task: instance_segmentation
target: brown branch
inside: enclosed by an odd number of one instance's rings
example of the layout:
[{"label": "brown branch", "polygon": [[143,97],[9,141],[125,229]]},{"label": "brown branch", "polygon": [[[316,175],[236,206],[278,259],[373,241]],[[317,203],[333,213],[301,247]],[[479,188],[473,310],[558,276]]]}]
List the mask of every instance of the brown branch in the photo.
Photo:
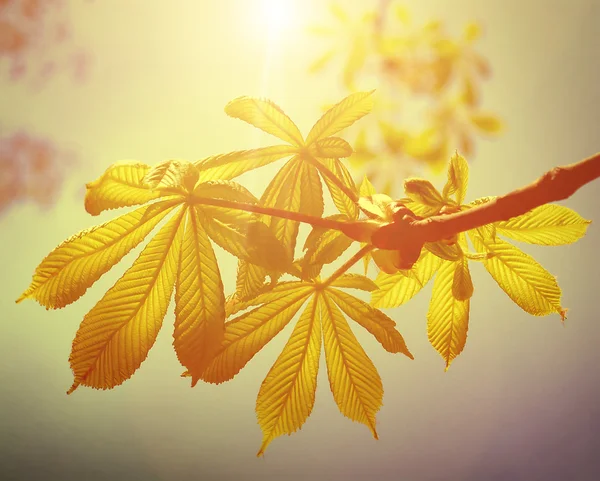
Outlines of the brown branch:
[{"label": "brown branch", "polygon": [[408,215],[390,225],[384,226],[372,236],[373,245],[383,249],[399,250],[402,257],[402,252],[415,252],[415,246],[421,248],[425,242],[435,242],[478,227],[522,215],[539,206],[568,198],[584,185],[600,177],[600,152],[586,159],[566,166],[553,168],[531,184],[488,202],[460,212],[446,215],[440,215],[418,220]]}]

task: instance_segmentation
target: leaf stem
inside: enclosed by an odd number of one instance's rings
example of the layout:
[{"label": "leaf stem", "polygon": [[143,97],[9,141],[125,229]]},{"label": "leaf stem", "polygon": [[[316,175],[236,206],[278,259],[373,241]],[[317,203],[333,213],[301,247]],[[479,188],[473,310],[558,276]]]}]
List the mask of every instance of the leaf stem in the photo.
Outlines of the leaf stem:
[{"label": "leaf stem", "polygon": [[307,214],[254,204],[240,202],[217,198],[195,197],[193,199],[194,203],[219,207],[234,209],[266,215],[290,220],[305,223],[315,227],[320,227],[328,229],[343,230],[347,227],[347,223],[341,221],[312,216]]},{"label": "leaf stem", "polygon": [[342,275],[355,264],[361,259],[369,252],[374,249],[374,246],[370,244],[366,244],[341,266],[330,276],[324,281],[320,285],[320,289],[323,289],[330,285],[331,283]]},{"label": "leaf stem", "polygon": [[341,182],[339,178],[324,164],[320,162],[313,157],[309,155],[307,158],[309,162],[317,168],[323,175],[331,180],[347,197],[355,203],[357,203],[359,198],[354,192]]}]

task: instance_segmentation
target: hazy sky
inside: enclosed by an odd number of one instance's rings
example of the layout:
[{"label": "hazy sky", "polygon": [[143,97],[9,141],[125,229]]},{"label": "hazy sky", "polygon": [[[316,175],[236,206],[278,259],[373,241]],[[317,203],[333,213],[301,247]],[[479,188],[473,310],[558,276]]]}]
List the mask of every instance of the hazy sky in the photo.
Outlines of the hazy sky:
[{"label": "hazy sky", "polygon": [[[474,293],[467,347],[446,374],[441,357],[428,345],[425,320],[431,285],[407,305],[390,311],[415,357],[413,361],[386,353],[373,339],[354,329],[384,380],[384,405],[378,416],[379,442],[372,439],[366,427],[345,418],[336,409],[322,365],[313,415],[298,433],[274,440],[263,459],[255,458],[262,437],[253,410],[261,381],[291,332],[289,327],[258,355],[233,381],[220,386],[199,384],[191,390],[171,347],[172,307],[157,342],[139,371],[122,386],[107,392],[83,388],[66,397],[72,378],[68,362],[71,343],[81,319],[136,257],[132,253],[73,306],[50,312],[31,301],[15,306],[14,301],[29,283],[34,268],[51,249],[71,234],[114,216],[114,212],[92,219],[83,209],[82,186],[119,159],[137,159],[151,164],[171,158],[197,159],[217,153],[256,147],[267,141],[248,125],[225,116],[223,106],[238,95],[265,95],[280,104],[305,132],[320,114],[320,106],[344,96],[340,76],[333,70],[310,77],[306,68],[324,47],[293,23],[283,32],[270,34],[258,0],[180,1],[107,0],[91,2],[69,1],[76,38],[93,56],[88,82],[80,86],[59,75],[38,92],[19,84],[5,83],[0,86],[0,124],[7,129],[26,127],[78,153],[80,164],[54,208],[45,212],[32,205],[19,205],[0,218],[0,313],[0,480],[162,481],[179,480],[291,480],[512,481],[557,480],[592,481],[600,479],[600,330],[598,311],[600,197],[598,183],[589,185],[564,203],[594,222],[583,240],[572,246],[549,248],[522,246],[558,278],[570,317],[563,328],[558,315],[532,318],[515,306],[480,266],[473,267]],[[486,30],[479,49],[490,59],[495,76],[484,88],[485,107],[502,114],[508,129],[497,141],[481,141],[471,169],[469,198],[502,194],[531,181],[551,167],[580,160],[600,150],[600,43],[600,1],[596,0],[423,0],[405,3],[418,19],[441,17],[457,32],[469,20],[481,20]],[[327,10],[320,0],[290,0],[297,24],[324,21]],[[267,170],[245,176],[245,186],[260,195],[271,172]],[[230,293],[235,263],[220,252],[224,282]],[[353,11],[373,2],[355,0],[338,2]]]}]

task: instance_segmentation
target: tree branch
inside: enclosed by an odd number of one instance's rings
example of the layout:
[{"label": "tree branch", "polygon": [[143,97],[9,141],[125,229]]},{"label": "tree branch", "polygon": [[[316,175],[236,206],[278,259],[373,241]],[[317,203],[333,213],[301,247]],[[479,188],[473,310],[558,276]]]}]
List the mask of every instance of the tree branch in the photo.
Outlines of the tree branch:
[{"label": "tree branch", "polygon": [[408,214],[394,223],[383,227],[372,236],[374,246],[384,249],[399,250],[402,258],[402,252],[414,252],[416,246],[422,246],[426,242],[435,242],[484,225],[506,220],[522,215],[539,206],[568,198],[584,185],[600,177],[600,152],[588,158],[576,163],[552,169],[530,184],[503,196],[498,197],[488,202],[460,212],[444,215],[440,215],[418,220]]}]

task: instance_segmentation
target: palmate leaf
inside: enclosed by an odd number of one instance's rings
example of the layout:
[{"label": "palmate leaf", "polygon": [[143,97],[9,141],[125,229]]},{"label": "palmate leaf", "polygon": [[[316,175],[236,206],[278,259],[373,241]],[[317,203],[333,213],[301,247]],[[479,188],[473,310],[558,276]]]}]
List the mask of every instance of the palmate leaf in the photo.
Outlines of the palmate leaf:
[{"label": "palmate leaf", "polygon": [[181,239],[183,233],[182,220],[185,210],[181,211],[169,221],[149,243],[132,266],[123,276],[104,296],[84,318],[74,340],[69,360],[75,379],[68,393],[72,393],[81,384],[99,389],[108,389],[120,384],[134,373],[146,357],[156,338],[168,306],[175,282]]},{"label": "palmate leaf", "polygon": [[443,197],[448,200],[453,194],[458,205],[463,203],[466,196],[469,176],[469,167],[467,162],[462,156],[457,153],[455,153],[450,160],[448,168],[448,179],[443,189]]},{"label": "palmate leaf", "polygon": [[321,339],[320,306],[316,298],[312,297],[299,319],[286,345],[267,375],[260,388],[256,403],[256,414],[263,433],[263,441],[257,456],[262,455],[268,445],[274,438],[283,434],[291,434],[302,426],[312,411],[314,405],[321,348]]},{"label": "palmate leaf", "polygon": [[[354,200],[348,197],[349,196],[328,177],[322,174],[322,177],[326,184],[334,204],[340,213],[351,219],[357,219],[359,214],[358,206]],[[333,174],[349,191],[354,193],[356,198],[358,198],[358,192],[354,181],[351,175],[343,163],[336,158],[322,158],[318,160],[326,165]]]},{"label": "palmate leaf", "polygon": [[372,91],[368,92],[358,92],[350,95],[335,105],[326,112],[312,128],[306,138],[306,145],[310,145],[320,139],[331,136],[346,128],[371,111],[373,106]]},{"label": "palmate leaf", "polygon": [[129,161],[122,161],[112,165],[96,180],[86,184],[85,207],[86,211],[92,215],[98,215],[103,211],[123,207],[143,204],[159,197],[160,193],[152,190],[142,181],[150,169],[148,165],[139,162]]},{"label": "palmate leaf", "polygon": [[195,166],[191,162],[184,160],[169,160],[160,163],[150,169],[144,177],[143,182],[152,190],[163,190],[177,192],[182,189],[184,194],[187,191],[192,191],[199,177],[199,173]]},{"label": "palmate leaf", "polygon": [[388,352],[400,352],[412,358],[400,333],[396,330],[394,321],[380,311],[335,287],[347,287],[368,290],[375,288],[374,283],[364,276],[345,274],[332,281],[332,285],[325,287],[317,283],[297,281],[283,282],[247,301],[236,304],[228,311],[229,315],[252,308],[226,323],[224,340],[218,353],[201,376],[207,382],[220,383],[231,379],[277,334],[285,327],[305,303],[306,305],[285,347],[263,382],[257,400],[256,412],[263,432],[263,442],[258,454],[262,455],[270,442],[279,435],[292,433],[300,428],[310,414],[314,405],[322,326],[328,372],[334,398],[343,414],[366,425],[375,433],[375,415],[381,405],[383,392],[379,375],[353,334],[340,309],[374,336]]},{"label": "palmate leaf", "polygon": [[419,258],[413,267],[414,276],[409,276],[401,272],[397,272],[393,274],[379,273],[375,281],[379,289],[372,293],[371,303],[374,307],[383,308],[390,308],[397,307],[405,303],[414,297],[431,279],[439,267],[441,259],[428,251],[424,250]]},{"label": "palmate leaf", "polygon": [[297,288],[291,290],[285,295],[281,294],[272,302],[266,303],[226,323],[224,339],[219,351],[202,374],[201,378],[205,381],[218,384],[232,379],[246,364],[259,351],[277,334],[283,329],[300,308],[312,292],[312,288],[302,283],[297,283]]},{"label": "palmate leaf", "polygon": [[233,100],[226,105],[225,111],[229,116],[238,118],[295,146],[302,146],[304,143],[303,137],[298,128],[290,118],[286,115],[282,109],[270,100],[247,97],[240,97]]},{"label": "palmate leaf", "polygon": [[196,383],[199,377],[218,350],[224,337],[225,307],[225,300],[221,278],[217,261],[207,234],[202,226],[203,220],[194,207],[190,207],[188,211],[187,222],[183,239],[177,274],[175,297],[175,309],[174,348],[180,363],[188,369],[192,377],[192,386]]},{"label": "palmate leaf", "polygon": [[396,323],[390,318],[382,312],[359,299],[342,291],[337,289],[330,288],[326,290],[329,296],[345,314],[372,334],[380,343],[386,351],[393,353],[402,353],[413,360],[413,356],[408,349],[402,336],[395,328]]},{"label": "palmate leaf", "polygon": [[352,288],[370,292],[377,290],[378,288],[374,281],[364,275],[358,274],[347,274],[342,275],[333,281],[330,285],[333,287]]},{"label": "palmate leaf", "polygon": [[496,223],[495,227],[500,234],[515,240],[535,244],[547,246],[555,246],[569,244],[575,242],[584,236],[590,221],[586,220],[574,211],[566,207],[554,204],[545,204],[534,209],[525,214],[506,221]]},{"label": "palmate leaf", "polygon": [[476,249],[480,252],[490,252],[494,256],[482,261],[486,269],[498,284],[514,302],[527,312],[536,316],[543,316],[557,312],[564,319],[566,312],[560,305],[561,292],[555,278],[530,256],[510,244],[499,239],[495,240],[483,237],[475,231],[469,231],[469,235]]},{"label": "palmate leaf", "polygon": [[447,370],[454,359],[462,352],[466,343],[469,318],[469,299],[459,301],[453,294],[453,287],[455,276],[455,271],[460,262],[443,261],[437,272],[434,282],[432,295],[427,316],[427,330],[430,343],[440,354],[445,361]]},{"label": "palmate leaf", "polygon": [[277,145],[273,146],[241,151],[236,151],[224,154],[215,155],[194,163],[199,171],[199,180],[203,182],[216,179],[220,179],[225,180],[232,179],[246,172],[269,164],[283,158],[292,156],[298,153],[298,148],[290,145]]},{"label": "palmate leaf", "polygon": [[375,367],[357,340],[344,317],[328,296],[324,295],[319,297],[322,315],[323,340],[330,387],[336,403],[342,414],[351,419],[366,425],[377,440],[376,423],[375,417],[382,404],[383,390],[381,379]]},{"label": "palmate leaf", "polygon": [[103,224],[81,232],[62,243],[45,258],[36,269],[30,286],[16,302],[19,302],[27,298],[33,298],[47,308],[61,308],[75,301],[84,294],[89,287],[142,241],[171,210],[177,205],[177,201],[167,200],[142,207]]}]

